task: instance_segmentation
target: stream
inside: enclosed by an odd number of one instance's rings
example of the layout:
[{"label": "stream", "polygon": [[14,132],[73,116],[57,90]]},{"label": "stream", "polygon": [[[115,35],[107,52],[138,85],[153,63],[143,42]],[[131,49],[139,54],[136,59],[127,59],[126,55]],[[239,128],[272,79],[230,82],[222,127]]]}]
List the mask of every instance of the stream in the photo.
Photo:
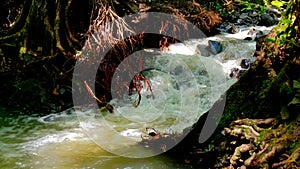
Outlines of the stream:
[{"label": "stream", "polygon": [[[39,112],[28,115],[24,115],[21,110],[13,110],[0,107],[0,168],[101,168],[105,169],[114,168],[122,169],[147,168],[169,169],[174,168],[193,168],[187,164],[182,164],[138,144],[142,136],[148,136],[146,128],[152,128],[161,133],[179,133],[196,122],[202,114],[209,110],[212,105],[237,79],[229,77],[232,68],[240,68],[239,64],[244,59],[254,60],[253,55],[255,51],[255,41],[242,40],[248,36],[249,27],[237,34],[224,34],[204,39],[193,39],[179,44],[175,44],[170,47],[170,51],[162,53],[154,49],[149,49],[142,51],[144,55],[151,56],[147,64],[156,69],[145,70],[143,74],[147,77],[151,85],[152,91],[146,90],[141,91],[141,101],[137,107],[132,106],[138,96],[134,93],[127,100],[119,103],[118,99],[114,99],[109,103],[115,107],[114,113],[99,109],[93,106],[75,107],[59,113],[40,117]],[[222,52],[216,52],[208,48],[210,40],[222,42]],[[267,32],[272,28],[258,27],[255,29]]]}]

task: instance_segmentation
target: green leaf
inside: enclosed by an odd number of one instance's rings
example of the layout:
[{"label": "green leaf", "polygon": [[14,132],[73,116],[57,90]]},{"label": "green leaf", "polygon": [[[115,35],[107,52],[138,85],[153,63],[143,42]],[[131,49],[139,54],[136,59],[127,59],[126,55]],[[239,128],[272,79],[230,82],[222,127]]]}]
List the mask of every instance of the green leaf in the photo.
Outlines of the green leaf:
[{"label": "green leaf", "polygon": [[63,88],[61,88],[60,87],[59,92],[61,95],[65,93],[65,89]]},{"label": "green leaf", "polygon": [[264,12],[265,14],[267,10],[268,9],[263,6],[260,6],[260,12],[264,14]]},{"label": "green leaf", "polygon": [[23,57],[24,61],[29,61],[33,59],[31,55],[27,54],[24,54]]},{"label": "green leaf", "polygon": [[19,51],[20,54],[22,54],[26,53],[27,50],[26,47],[21,47]]},{"label": "green leaf", "polygon": [[300,98],[296,97],[294,97],[292,101],[288,104],[288,106],[293,105],[295,105],[300,104]]},{"label": "green leaf", "polygon": [[269,43],[269,42],[273,42],[274,44],[275,40],[276,39],[268,37],[266,41]]},{"label": "green leaf", "polygon": [[280,8],[285,4],[281,1],[274,0],[276,1],[272,1],[271,4],[276,7],[279,8]]},{"label": "green leaf", "polygon": [[296,89],[300,89],[300,82],[296,80],[293,80],[293,88]]},{"label": "green leaf", "polygon": [[247,7],[242,9],[241,11],[248,11],[252,10],[252,7],[250,6]]},{"label": "green leaf", "polygon": [[215,8],[218,10],[222,8],[223,7],[219,4],[221,3],[217,3]]},{"label": "green leaf", "polygon": [[289,24],[293,23],[293,21],[289,19],[284,19],[280,20],[281,23],[285,23]]}]

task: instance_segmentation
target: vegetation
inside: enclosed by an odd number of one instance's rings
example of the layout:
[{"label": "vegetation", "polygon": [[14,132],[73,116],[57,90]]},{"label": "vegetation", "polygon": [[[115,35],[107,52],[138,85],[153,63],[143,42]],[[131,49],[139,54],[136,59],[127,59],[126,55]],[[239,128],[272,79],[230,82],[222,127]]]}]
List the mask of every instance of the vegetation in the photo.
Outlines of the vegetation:
[{"label": "vegetation", "polygon": [[[0,94],[7,97],[0,98],[0,104],[47,110],[46,114],[50,111],[60,111],[72,105],[71,91],[72,93],[71,81],[75,61],[83,56],[79,52],[95,30],[110,30],[104,25],[108,22],[113,22],[120,26],[118,39],[110,39],[110,32],[102,36],[110,42],[121,40],[123,32],[130,31],[121,17],[132,13],[157,11],[173,14],[190,21],[206,33],[213,34],[213,27],[217,25],[234,11],[239,10],[246,12],[251,10],[260,13],[265,13],[272,7],[281,12],[282,18],[278,25],[274,28],[263,43],[256,61],[248,71],[242,75],[238,82],[229,89],[220,99],[226,99],[225,110],[217,129],[209,141],[203,144],[198,143],[199,134],[207,117],[207,113],[202,116],[185,139],[169,153],[180,153],[188,163],[199,164],[202,158],[218,155],[224,157],[232,152],[229,162],[221,167],[234,167],[244,165],[248,167],[299,167],[299,122],[300,100],[300,45],[299,40],[300,32],[300,0],[282,1],[253,0],[241,1],[237,0],[206,2],[194,1],[126,1],[118,0],[114,1],[94,0],[83,3],[72,0],[45,1],[41,0],[27,0],[23,2],[15,1],[11,2],[6,0],[1,10],[0,27],[0,68],[1,89]],[[109,53],[111,57],[107,58],[106,62],[110,63],[110,67],[99,73],[96,86],[101,89],[95,92],[101,103],[109,101],[109,92],[110,80],[103,81],[103,77],[111,77],[119,62],[134,51],[146,47],[158,47],[161,36],[155,35],[134,36],[119,43]],[[224,145],[229,145],[233,138],[237,143],[230,149],[224,152]],[[251,151],[252,155],[247,153],[244,164],[237,162],[246,151]],[[228,137],[224,137],[221,133],[224,128]],[[152,39],[151,43],[141,43],[149,41],[146,39]],[[280,157],[274,157],[279,153]],[[103,46],[108,45],[103,42]],[[218,106],[219,102],[214,105]]]}]

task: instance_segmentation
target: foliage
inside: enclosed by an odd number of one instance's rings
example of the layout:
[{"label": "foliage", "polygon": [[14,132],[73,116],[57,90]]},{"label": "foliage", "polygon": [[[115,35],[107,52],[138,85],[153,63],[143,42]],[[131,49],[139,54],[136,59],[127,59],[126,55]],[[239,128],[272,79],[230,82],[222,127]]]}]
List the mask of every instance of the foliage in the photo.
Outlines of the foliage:
[{"label": "foliage", "polygon": [[266,5],[263,1],[256,1],[248,0],[246,1],[242,1],[241,4],[243,7],[241,10],[242,11],[252,11],[252,10],[257,12],[260,13],[266,13],[267,10]]},{"label": "foliage", "polygon": [[271,1],[271,5],[275,7],[280,10],[280,9],[287,3],[281,0],[273,0],[275,1]]},{"label": "foliage", "polygon": [[299,65],[299,35],[299,12],[296,12],[299,7],[299,1],[290,0],[289,6],[280,23],[275,27],[267,37],[260,54],[250,70],[244,73],[236,84],[233,85],[228,91],[225,110],[219,126],[223,127],[236,118],[244,118],[242,117],[255,118],[280,117],[280,111],[288,109],[290,115],[293,117],[299,109],[294,109],[296,106],[292,103],[297,103],[299,98],[297,92],[293,87],[296,80],[300,78]]},{"label": "foliage", "polygon": [[300,82],[296,80],[293,80],[293,89],[295,94],[292,100],[292,102],[291,100],[288,104],[288,106],[300,106]]}]

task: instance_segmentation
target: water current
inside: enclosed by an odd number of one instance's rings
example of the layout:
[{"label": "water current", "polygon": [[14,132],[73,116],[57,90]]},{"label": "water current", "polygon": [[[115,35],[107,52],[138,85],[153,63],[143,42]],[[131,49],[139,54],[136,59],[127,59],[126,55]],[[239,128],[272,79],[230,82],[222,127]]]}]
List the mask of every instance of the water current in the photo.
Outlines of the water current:
[{"label": "water current", "polygon": [[[248,29],[234,35],[221,35],[204,39],[193,39],[180,44],[172,45],[169,52],[161,53],[155,50],[150,49],[143,51],[152,56],[147,62],[153,69],[146,70],[142,73],[150,80],[152,91],[144,89],[141,93],[141,102],[136,108],[131,104],[139,96],[131,95],[128,102],[119,102],[115,98],[109,103],[115,106],[115,112],[112,114],[105,110],[101,111],[93,106],[75,107],[63,112],[42,117],[39,112],[28,115],[24,115],[21,110],[15,110],[0,108],[0,168],[99,168],[103,169],[110,168],[128,169],[137,168],[155,168],[159,169],[180,168],[190,168],[191,166],[180,164],[168,157],[156,154],[146,148],[137,144],[143,135],[147,135],[147,128],[153,128],[161,133],[179,133],[197,121],[202,114],[206,112],[219,97],[237,80],[229,77],[231,69],[238,66],[242,59],[248,59],[253,60],[253,54],[255,50],[255,41],[243,40],[247,35]],[[209,46],[208,40],[218,41],[222,42],[222,52],[216,54]],[[271,29],[259,28],[266,31]]]}]

